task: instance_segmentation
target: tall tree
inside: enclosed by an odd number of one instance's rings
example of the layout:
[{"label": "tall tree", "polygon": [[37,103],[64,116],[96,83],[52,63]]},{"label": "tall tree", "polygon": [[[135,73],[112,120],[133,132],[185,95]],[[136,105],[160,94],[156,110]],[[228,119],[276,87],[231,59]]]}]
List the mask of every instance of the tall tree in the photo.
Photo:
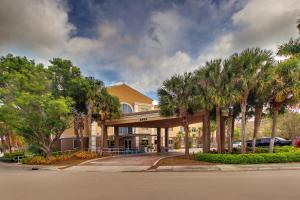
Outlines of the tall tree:
[{"label": "tall tree", "polygon": [[182,75],[175,75],[168,79],[164,81],[162,87],[158,91],[159,103],[161,115],[166,116],[178,115],[182,119],[181,123],[184,128],[185,136],[185,157],[188,158],[189,156],[189,125],[188,116],[192,114],[196,111],[201,103],[196,96],[196,88],[193,83],[192,74],[190,73],[186,73]]},{"label": "tall tree", "polygon": [[206,63],[203,67],[196,71],[196,75],[198,78],[198,84],[200,84],[205,92],[206,99],[204,99],[207,104],[206,106],[211,106],[211,103],[215,107],[216,117],[217,135],[218,151],[219,153],[224,152],[225,142],[225,130],[224,121],[222,115],[222,109],[224,106],[228,106],[230,102],[234,102],[237,96],[236,90],[230,90],[231,86],[230,82],[233,74],[230,70],[230,66],[227,61],[223,63],[221,59],[216,59]]},{"label": "tall tree", "polygon": [[104,87],[99,94],[98,92],[95,96],[93,115],[97,122],[101,127],[101,142],[102,148],[106,148],[107,144],[106,142],[107,138],[107,134],[106,130],[105,123],[107,120],[116,119],[120,117],[121,115],[121,106],[118,98],[109,94],[107,90]]},{"label": "tall tree", "polygon": [[[80,147],[82,151],[84,148],[84,135],[88,135],[90,135],[91,117],[91,105],[92,97],[96,90],[95,85],[96,83],[101,89],[103,83],[92,78],[84,78],[81,74],[81,72],[79,68],[73,65],[73,64],[70,60],[66,60],[59,58],[55,58],[50,61],[51,65],[48,67],[51,73],[51,77],[53,84],[52,90],[54,95],[58,96],[67,97],[71,97],[75,103],[73,109],[72,109],[74,117],[74,132],[76,136],[80,139]],[[83,129],[85,130],[85,134],[83,133]]]},{"label": "tall tree", "polygon": [[279,110],[284,106],[291,105],[295,103],[298,103],[300,95],[300,61],[299,57],[295,56],[286,60],[275,65],[274,69],[272,89],[270,104],[272,108],[273,113],[272,126],[272,131],[269,152],[273,152],[274,143],[276,134],[277,121]]},{"label": "tall tree", "polygon": [[262,65],[265,65],[268,60],[272,58],[271,56],[272,54],[271,52],[266,50],[262,50],[259,48],[250,48],[252,49],[247,49],[243,51],[239,54],[235,54],[230,58],[232,63],[233,69],[235,73],[235,82],[236,82],[241,94],[240,102],[242,119],[241,139],[242,143],[242,153],[246,153],[246,119],[247,103],[250,92],[252,90],[256,87],[256,81],[257,75],[260,71]]},{"label": "tall tree", "polygon": [[214,108],[213,102],[212,104],[210,94],[207,90],[210,86],[206,76],[207,69],[203,67],[194,72],[194,81],[197,86],[196,89],[196,95],[198,96],[201,106],[204,111],[203,124],[203,137],[202,135],[203,151],[205,153],[210,153],[211,133],[210,113],[213,108]]},{"label": "tall tree", "polygon": [[84,79],[87,83],[86,96],[86,113],[85,118],[86,124],[86,134],[90,136],[91,136],[91,130],[92,116],[94,108],[95,103],[100,103],[98,102],[94,102],[100,99],[97,99],[97,96],[101,95],[102,89],[103,91],[104,86],[103,82],[92,77],[88,77]]},{"label": "tall tree", "polygon": [[0,66],[1,78],[0,82],[1,86],[0,91],[1,104],[0,111],[1,120],[6,124],[15,130],[19,134],[25,138],[27,142],[38,144],[40,148],[44,151],[47,156],[51,155],[52,146],[58,139],[64,130],[68,128],[70,108],[72,101],[68,98],[54,96],[50,90],[52,81],[49,78],[48,70],[41,65],[36,65],[34,61],[30,61],[25,57],[14,57],[13,55],[9,55],[0,59]]}]

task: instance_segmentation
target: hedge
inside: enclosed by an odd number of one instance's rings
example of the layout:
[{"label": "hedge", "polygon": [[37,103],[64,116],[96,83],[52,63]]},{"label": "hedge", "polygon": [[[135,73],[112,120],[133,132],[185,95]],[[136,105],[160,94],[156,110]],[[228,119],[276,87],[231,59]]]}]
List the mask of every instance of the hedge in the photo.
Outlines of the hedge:
[{"label": "hedge", "polygon": [[20,157],[24,157],[24,152],[14,152],[12,153],[5,153],[3,157],[2,157],[0,161],[7,162],[16,162],[19,156]]},{"label": "hedge", "polygon": [[300,150],[296,148],[292,147],[278,147],[273,151],[277,153],[260,153],[252,154],[254,153],[244,154],[208,154],[198,153],[195,158],[199,161],[211,162],[213,163],[234,164],[252,164],[273,163],[281,163],[296,162],[300,162]]}]

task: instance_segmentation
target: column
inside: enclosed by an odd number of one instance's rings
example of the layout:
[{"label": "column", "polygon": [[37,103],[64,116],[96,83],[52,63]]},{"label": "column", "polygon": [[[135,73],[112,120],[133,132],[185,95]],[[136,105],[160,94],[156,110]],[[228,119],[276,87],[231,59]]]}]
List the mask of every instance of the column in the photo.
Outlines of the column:
[{"label": "column", "polygon": [[94,121],[92,124],[91,133],[89,147],[90,145],[90,151],[95,152],[96,150],[96,135],[97,137],[96,129],[97,123]]},{"label": "column", "polygon": [[103,125],[102,124],[101,131],[101,144],[102,150],[104,147],[104,149],[108,147],[107,142],[107,126]]},{"label": "column", "polygon": [[157,128],[157,153],[161,153],[161,128]]},{"label": "column", "polygon": [[169,146],[169,131],[168,133],[169,128],[165,128],[165,151],[168,152]]},{"label": "column", "polygon": [[120,147],[119,141],[120,143],[119,138],[119,127],[115,126],[114,129],[114,148],[115,148],[119,149]]}]

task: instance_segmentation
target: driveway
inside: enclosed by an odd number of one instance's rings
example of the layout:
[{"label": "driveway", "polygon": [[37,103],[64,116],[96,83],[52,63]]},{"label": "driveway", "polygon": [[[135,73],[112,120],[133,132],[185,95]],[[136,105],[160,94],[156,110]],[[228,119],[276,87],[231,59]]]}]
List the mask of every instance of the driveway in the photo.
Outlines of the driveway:
[{"label": "driveway", "polygon": [[157,161],[162,158],[170,156],[181,155],[181,153],[173,152],[171,153],[158,154],[156,153],[151,153],[136,155],[127,155],[123,156],[107,157],[101,158],[86,162],[78,166],[74,166],[69,168],[64,169],[70,171],[110,171],[114,172],[135,171],[143,171],[148,169]]}]

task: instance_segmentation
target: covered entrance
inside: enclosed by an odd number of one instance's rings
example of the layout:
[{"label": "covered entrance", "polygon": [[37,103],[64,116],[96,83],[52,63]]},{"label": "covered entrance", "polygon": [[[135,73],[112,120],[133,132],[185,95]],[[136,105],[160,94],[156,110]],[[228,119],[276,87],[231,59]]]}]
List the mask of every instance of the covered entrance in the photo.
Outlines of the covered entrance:
[{"label": "covered entrance", "polygon": [[[106,143],[107,137],[107,127],[114,127],[114,148],[116,151],[122,147],[126,149],[132,149],[136,146],[137,140],[133,138],[136,134],[129,134],[133,137],[128,139],[123,137],[123,143],[121,143],[122,139],[119,133],[120,127],[129,127],[130,130],[135,127],[140,128],[156,128],[156,141],[157,145],[156,150],[159,153],[163,152],[162,149],[166,152],[168,151],[169,147],[169,128],[181,126],[182,124],[182,118],[178,117],[179,116],[164,117],[160,115],[159,110],[155,110],[151,111],[139,112],[129,113],[123,114],[122,118],[106,121],[104,128],[101,132],[101,147],[103,150],[107,149]],[[204,114],[205,113],[201,111],[189,116],[187,122],[190,124],[202,122]],[[164,141],[162,141],[162,130],[164,130]],[[149,142],[146,138],[144,142]],[[165,146],[162,148],[162,142]]]}]

